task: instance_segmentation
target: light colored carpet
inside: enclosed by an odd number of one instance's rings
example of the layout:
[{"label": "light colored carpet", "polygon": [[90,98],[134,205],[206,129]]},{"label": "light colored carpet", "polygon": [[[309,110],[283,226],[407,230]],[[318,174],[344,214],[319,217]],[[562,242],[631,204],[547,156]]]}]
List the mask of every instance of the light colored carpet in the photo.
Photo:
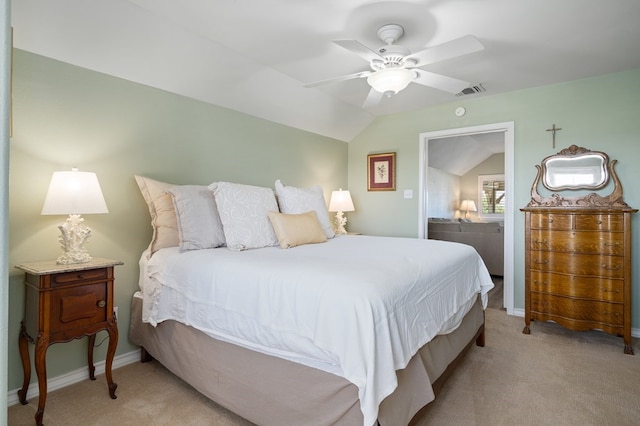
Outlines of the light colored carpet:
[{"label": "light colored carpet", "polygon": [[[487,309],[486,314],[486,344],[485,348],[473,347],[419,422],[421,426],[463,425],[640,425],[640,354],[633,356],[623,354],[623,339],[597,332],[570,332],[552,323],[532,323],[532,335],[521,334],[524,323],[522,318],[507,316],[503,310]],[[208,400],[153,361],[145,364],[136,363],[114,371],[114,380],[119,384],[116,401],[109,398],[104,376],[99,376],[95,382],[87,380],[49,394],[43,420],[46,426],[101,425],[250,425],[250,423]],[[15,405],[8,409],[8,425],[33,425],[37,401],[32,399],[28,405]],[[639,341],[634,339],[635,352],[640,352]]]}]

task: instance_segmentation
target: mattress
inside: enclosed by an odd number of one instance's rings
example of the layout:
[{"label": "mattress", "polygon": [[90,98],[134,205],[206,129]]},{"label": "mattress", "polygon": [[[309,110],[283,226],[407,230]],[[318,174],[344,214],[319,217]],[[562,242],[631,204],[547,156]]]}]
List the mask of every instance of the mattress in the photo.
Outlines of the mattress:
[{"label": "mattress", "polygon": [[[360,406],[357,387],[342,377],[280,358],[267,355],[212,338],[199,330],[171,320],[165,321],[155,327],[142,322],[142,296],[140,292],[132,297],[132,313],[129,336],[130,340],[144,348],[144,353],[152,356],[164,366],[208,398],[258,425],[272,426],[289,425],[322,426],[363,425],[363,415]],[[448,334],[438,336],[421,348],[404,369],[397,372],[398,386],[379,406],[377,423],[381,426],[408,425],[419,419],[421,409],[433,400],[462,355],[484,331],[484,312],[480,303],[475,303],[456,330]]]},{"label": "mattress", "polygon": [[319,369],[345,378],[357,387],[365,424],[372,424],[378,416],[379,403],[397,388],[396,370],[404,369],[420,348],[436,336],[453,332],[480,294],[485,308],[488,291],[494,286],[482,260],[472,247],[443,241],[365,236],[340,236],[322,244],[307,245],[285,250],[275,247],[237,252],[223,248],[183,252],[176,248],[159,249],[150,259],[142,255],[140,287],[143,293],[143,321],[155,326],[165,320],[174,320],[201,331],[214,338],[256,351]]}]

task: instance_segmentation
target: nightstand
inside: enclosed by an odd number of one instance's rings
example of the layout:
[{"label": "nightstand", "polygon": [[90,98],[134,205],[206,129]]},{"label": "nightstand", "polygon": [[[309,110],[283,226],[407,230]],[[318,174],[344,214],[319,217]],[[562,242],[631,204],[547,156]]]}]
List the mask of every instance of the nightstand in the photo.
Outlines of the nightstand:
[{"label": "nightstand", "polygon": [[107,330],[109,342],[105,364],[105,372],[110,396],[114,400],[117,386],[112,379],[112,365],[117,345],[118,335],[117,323],[113,311],[114,266],[123,264],[123,262],[108,259],[94,258],[90,262],[78,264],[61,265],[53,261],[25,263],[15,266],[25,272],[25,314],[19,337],[19,349],[23,367],[24,379],[22,389],[18,391],[19,400],[23,404],[27,404],[27,394],[31,373],[28,343],[35,343],[34,361],[39,387],[39,396],[38,409],[35,416],[36,424],[41,426],[47,396],[46,351],[51,344],[65,342],[88,336],[89,340],[88,356],[89,378],[95,381],[95,368],[93,362],[93,351],[97,332]]}]

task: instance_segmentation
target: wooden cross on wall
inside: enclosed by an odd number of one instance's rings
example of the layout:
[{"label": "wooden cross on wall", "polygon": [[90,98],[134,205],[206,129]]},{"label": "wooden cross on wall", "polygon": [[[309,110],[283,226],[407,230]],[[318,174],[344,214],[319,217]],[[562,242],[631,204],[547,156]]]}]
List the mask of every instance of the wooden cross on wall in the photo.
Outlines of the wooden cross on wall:
[{"label": "wooden cross on wall", "polygon": [[556,126],[557,125],[553,124],[551,129],[547,129],[546,131],[551,131],[552,133],[552,148],[556,149],[555,148],[555,140],[556,132],[562,130],[562,128],[556,128]]}]

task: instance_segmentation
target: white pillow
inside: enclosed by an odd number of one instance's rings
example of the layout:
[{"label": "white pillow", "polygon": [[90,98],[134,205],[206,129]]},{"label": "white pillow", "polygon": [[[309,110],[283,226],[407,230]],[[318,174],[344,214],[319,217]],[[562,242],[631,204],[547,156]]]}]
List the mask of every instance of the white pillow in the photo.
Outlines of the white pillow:
[{"label": "white pillow", "polygon": [[291,186],[286,186],[279,180],[275,180],[275,186],[280,212],[288,214],[299,214],[311,211],[315,211],[319,222],[327,238],[333,238],[335,234],[330,221],[326,204],[321,187],[317,185],[306,189],[299,188]]},{"label": "white pillow", "polygon": [[213,194],[206,185],[184,185],[182,186],[175,186],[167,191],[172,197],[176,213],[181,251],[215,248],[225,244],[225,238],[222,224],[218,212]]},{"label": "white pillow", "polygon": [[225,182],[216,182],[209,185],[209,189],[213,191],[217,207],[224,231],[227,247],[235,251],[278,245],[278,241],[268,216],[269,212],[277,212],[278,209],[273,190],[268,188]]}]

